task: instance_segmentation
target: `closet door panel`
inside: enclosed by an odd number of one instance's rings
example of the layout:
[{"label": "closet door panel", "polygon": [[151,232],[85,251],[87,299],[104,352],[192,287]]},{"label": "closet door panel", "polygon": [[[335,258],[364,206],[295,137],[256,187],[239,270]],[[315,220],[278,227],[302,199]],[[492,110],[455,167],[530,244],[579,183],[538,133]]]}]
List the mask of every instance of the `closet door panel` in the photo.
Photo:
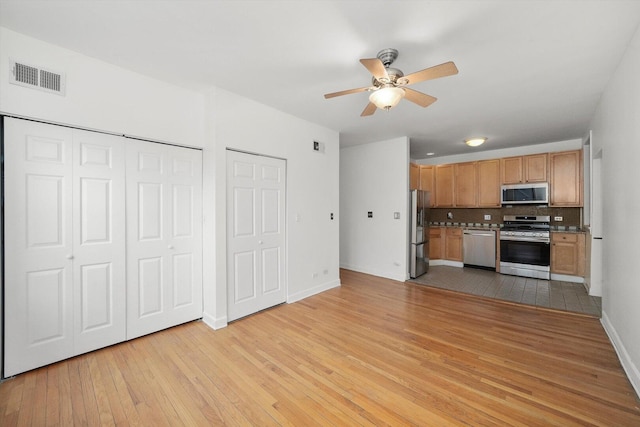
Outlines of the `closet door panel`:
[{"label": "closet door panel", "polygon": [[201,189],[202,171],[200,151],[140,141],[131,141],[127,146],[127,180],[128,268],[127,338],[130,339],[202,317],[202,248],[201,235],[202,213]]},{"label": "closet door panel", "polygon": [[78,130],[73,130],[74,234],[74,317],[75,331],[74,352],[80,354],[126,340],[126,298],[125,181],[124,141],[122,137]]},{"label": "closet door panel", "polygon": [[168,196],[168,201],[171,218],[169,225],[171,264],[172,289],[169,298],[171,306],[171,323],[176,325],[202,317],[203,308],[202,301],[202,152],[198,150],[167,146],[170,162],[168,182],[171,189]]},{"label": "closet door panel", "polygon": [[72,133],[71,129],[17,119],[5,118],[4,140],[5,144],[5,305],[5,348],[4,375],[10,376],[73,356],[73,297],[72,276],[73,260],[72,223]]}]

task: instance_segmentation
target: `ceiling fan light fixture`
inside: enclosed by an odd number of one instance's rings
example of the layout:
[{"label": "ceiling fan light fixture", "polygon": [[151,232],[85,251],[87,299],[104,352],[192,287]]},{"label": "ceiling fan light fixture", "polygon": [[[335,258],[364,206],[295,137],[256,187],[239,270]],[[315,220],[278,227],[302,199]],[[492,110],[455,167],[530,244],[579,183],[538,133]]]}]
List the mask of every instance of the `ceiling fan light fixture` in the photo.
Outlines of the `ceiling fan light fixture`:
[{"label": "ceiling fan light fixture", "polygon": [[482,145],[488,139],[485,137],[477,137],[473,138],[465,139],[464,141],[468,146],[472,147],[476,147]]},{"label": "ceiling fan light fixture", "polygon": [[376,90],[369,96],[369,100],[377,107],[384,110],[388,110],[396,106],[401,100],[405,95],[404,89],[390,85]]}]

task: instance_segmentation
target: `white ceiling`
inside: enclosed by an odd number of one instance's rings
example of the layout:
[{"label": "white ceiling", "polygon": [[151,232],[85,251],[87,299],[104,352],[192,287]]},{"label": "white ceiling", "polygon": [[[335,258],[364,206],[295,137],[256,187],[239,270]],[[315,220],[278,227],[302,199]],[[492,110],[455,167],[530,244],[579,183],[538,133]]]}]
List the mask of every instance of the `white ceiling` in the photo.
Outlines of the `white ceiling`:
[{"label": "white ceiling", "polygon": [[[424,158],[428,151],[440,156],[469,152],[462,140],[468,136],[485,135],[490,139],[476,151],[582,138],[603,90],[640,22],[640,1],[552,1],[404,1],[400,0],[334,1],[242,1],[84,0],[66,1],[0,0],[0,25],[13,30],[149,76],[191,88],[220,87],[340,132],[342,146],[409,135],[412,158]],[[368,100],[366,92],[325,100],[322,94],[370,85],[371,76],[358,59],[375,57],[379,50],[392,47],[401,52],[393,66],[407,74],[451,60],[458,66],[459,75],[414,84],[413,88],[439,98],[426,110],[405,100],[388,112],[378,110],[372,117],[359,117]]]}]

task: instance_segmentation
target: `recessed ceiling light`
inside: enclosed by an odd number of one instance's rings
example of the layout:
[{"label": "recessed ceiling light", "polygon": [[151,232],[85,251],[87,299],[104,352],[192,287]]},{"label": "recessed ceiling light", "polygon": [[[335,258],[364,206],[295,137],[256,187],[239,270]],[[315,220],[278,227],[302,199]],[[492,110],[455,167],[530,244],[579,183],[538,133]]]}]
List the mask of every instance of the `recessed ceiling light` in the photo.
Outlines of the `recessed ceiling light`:
[{"label": "recessed ceiling light", "polygon": [[486,137],[475,137],[473,138],[465,139],[464,141],[468,146],[472,147],[476,147],[483,144],[487,139]]},{"label": "recessed ceiling light", "polygon": [[433,152],[429,152],[425,154],[428,156],[432,156],[436,154]]}]

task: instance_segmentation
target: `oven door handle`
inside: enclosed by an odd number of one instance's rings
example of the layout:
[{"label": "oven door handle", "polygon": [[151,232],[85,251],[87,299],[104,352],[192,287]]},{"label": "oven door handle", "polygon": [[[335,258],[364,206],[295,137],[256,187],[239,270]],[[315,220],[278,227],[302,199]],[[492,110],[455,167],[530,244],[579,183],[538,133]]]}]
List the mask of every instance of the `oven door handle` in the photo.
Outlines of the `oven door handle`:
[{"label": "oven door handle", "polygon": [[550,243],[550,239],[546,238],[532,237],[531,238],[519,236],[500,236],[500,240],[511,241],[536,242],[534,243],[545,243],[549,244]]}]

